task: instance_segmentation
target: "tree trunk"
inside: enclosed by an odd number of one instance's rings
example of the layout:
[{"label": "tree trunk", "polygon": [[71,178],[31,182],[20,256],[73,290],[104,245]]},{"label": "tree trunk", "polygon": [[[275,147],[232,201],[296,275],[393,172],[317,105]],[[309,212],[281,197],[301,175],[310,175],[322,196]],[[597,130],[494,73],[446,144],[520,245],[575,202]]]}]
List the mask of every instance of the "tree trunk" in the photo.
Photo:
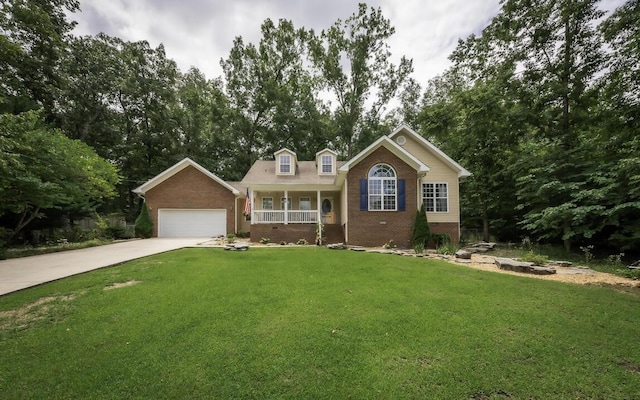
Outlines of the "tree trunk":
[{"label": "tree trunk", "polygon": [[486,202],[483,202],[482,218],[483,222],[483,240],[486,242],[490,242],[489,223],[488,210],[488,206]]}]

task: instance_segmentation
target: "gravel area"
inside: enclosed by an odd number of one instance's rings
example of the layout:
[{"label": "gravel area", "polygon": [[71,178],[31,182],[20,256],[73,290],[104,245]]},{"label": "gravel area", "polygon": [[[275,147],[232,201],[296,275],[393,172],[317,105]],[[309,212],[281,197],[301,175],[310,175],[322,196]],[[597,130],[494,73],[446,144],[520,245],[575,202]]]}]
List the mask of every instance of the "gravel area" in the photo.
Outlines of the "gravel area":
[{"label": "gravel area", "polygon": [[633,287],[640,289],[640,281],[630,279],[611,274],[599,272],[583,267],[556,267],[557,274],[550,275],[534,275],[502,270],[497,267],[492,256],[473,254],[471,260],[459,260],[452,258],[449,259],[450,262],[486,271],[529,277],[531,278],[573,283],[580,284],[611,285]]}]

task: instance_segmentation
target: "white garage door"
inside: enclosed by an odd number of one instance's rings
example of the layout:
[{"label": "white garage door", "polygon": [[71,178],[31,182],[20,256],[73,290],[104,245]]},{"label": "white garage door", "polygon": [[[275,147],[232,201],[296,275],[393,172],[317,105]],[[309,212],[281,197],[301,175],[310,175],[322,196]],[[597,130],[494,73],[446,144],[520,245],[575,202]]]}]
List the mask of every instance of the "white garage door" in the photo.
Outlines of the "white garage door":
[{"label": "white garage door", "polygon": [[226,235],[226,210],[208,210],[160,209],[158,216],[158,237],[210,237]]}]

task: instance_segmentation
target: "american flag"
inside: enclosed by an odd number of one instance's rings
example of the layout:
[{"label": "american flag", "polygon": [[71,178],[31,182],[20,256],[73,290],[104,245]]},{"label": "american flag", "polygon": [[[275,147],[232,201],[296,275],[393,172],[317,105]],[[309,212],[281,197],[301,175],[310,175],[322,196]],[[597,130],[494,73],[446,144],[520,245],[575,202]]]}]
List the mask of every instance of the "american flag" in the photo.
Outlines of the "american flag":
[{"label": "american flag", "polygon": [[244,211],[244,215],[250,215],[251,211],[251,201],[248,188],[246,190],[246,194]]}]

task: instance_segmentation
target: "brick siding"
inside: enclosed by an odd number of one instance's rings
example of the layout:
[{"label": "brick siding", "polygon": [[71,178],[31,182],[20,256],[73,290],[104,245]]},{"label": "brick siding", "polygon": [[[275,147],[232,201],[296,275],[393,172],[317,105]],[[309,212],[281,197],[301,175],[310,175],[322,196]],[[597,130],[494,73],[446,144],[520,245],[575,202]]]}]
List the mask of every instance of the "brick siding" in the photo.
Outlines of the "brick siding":
[{"label": "brick siding", "polygon": [[429,223],[431,233],[438,233],[442,234],[443,233],[448,235],[454,243],[458,243],[460,238],[459,224],[454,222],[437,222],[433,223]]},{"label": "brick siding", "polygon": [[192,166],[189,166],[148,191],[145,196],[146,202],[154,225],[153,236],[158,237],[158,209],[162,208],[185,209],[226,209],[227,223],[227,233],[234,233],[235,227],[235,195],[229,190],[207,176]]},{"label": "brick siding", "polygon": [[[411,245],[412,229],[417,207],[416,201],[417,197],[417,171],[411,167],[384,147],[380,147],[352,168],[347,175],[348,189],[348,222],[347,231],[349,244],[375,247],[383,245],[390,240],[394,241],[397,246],[409,248]],[[379,163],[386,163],[394,168],[398,179],[405,179],[405,211],[360,211],[360,179],[366,179],[370,168]]]}]

